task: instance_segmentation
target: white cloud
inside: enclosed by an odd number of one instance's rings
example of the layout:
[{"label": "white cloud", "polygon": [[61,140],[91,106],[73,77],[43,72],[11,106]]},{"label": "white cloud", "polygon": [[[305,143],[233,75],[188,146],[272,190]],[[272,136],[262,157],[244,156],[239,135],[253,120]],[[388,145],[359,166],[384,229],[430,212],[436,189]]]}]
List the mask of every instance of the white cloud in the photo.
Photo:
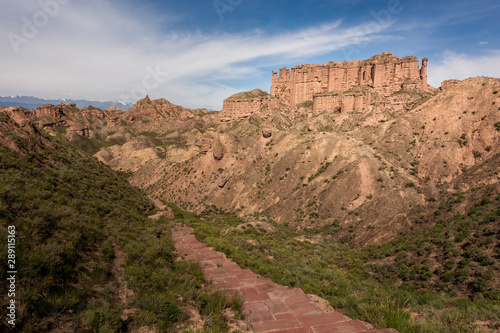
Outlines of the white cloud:
[{"label": "white cloud", "polygon": [[470,55],[460,54],[450,51],[444,52],[441,61],[437,64],[433,64],[433,62],[429,62],[429,67],[428,71],[429,79],[429,84],[435,87],[439,87],[442,81],[449,79],[458,79],[462,80],[471,77],[479,76],[500,77],[500,50],[493,50],[481,55]]},{"label": "white cloud", "polygon": [[[137,97],[145,91],[155,98],[164,97],[176,103],[188,106],[204,106],[220,108],[223,99],[237,91],[221,83],[225,80],[246,78],[250,81],[259,76],[259,68],[270,64],[278,57],[292,60],[342,49],[351,45],[387,38],[380,35],[389,26],[371,22],[365,25],[343,28],[340,21],[286,33],[271,35],[258,31],[236,34],[223,33],[208,35],[198,31],[193,33],[173,30],[166,34],[161,30],[169,25],[169,17],[173,27],[178,18],[162,13],[161,17],[126,9],[116,9],[108,0],[89,0],[84,3],[65,0],[54,17],[49,17],[46,23],[37,29],[36,36],[25,39],[27,43],[18,44],[19,51],[17,55],[6,35],[0,36],[1,74],[0,93],[5,95],[16,94],[36,95],[42,97],[58,97],[73,94],[78,98],[99,99],[123,99],[127,95]],[[14,33],[23,38],[23,17],[32,23],[34,14],[43,10],[33,2],[5,0],[4,10],[0,14],[0,30]],[[149,77],[147,68],[167,72],[156,85]]]},{"label": "white cloud", "polygon": [[482,41],[478,43],[480,44],[478,45],[487,45],[490,43],[486,41]]}]

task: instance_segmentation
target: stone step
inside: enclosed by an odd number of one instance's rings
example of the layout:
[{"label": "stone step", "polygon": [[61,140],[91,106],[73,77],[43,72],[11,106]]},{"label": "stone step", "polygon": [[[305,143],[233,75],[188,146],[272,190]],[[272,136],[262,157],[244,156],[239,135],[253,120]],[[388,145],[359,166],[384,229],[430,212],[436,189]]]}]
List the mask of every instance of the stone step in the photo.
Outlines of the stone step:
[{"label": "stone step", "polygon": [[261,278],[250,270],[243,269],[220,253],[207,247],[193,236],[191,228],[184,226],[172,231],[172,236],[177,251],[187,260],[199,262],[207,280],[212,282],[212,287],[229,292],[235,292],[241,294],[244,300],[243,311],[246,320],[251,326],[254,332],[265,333],[269,332],[278,333],[359,333],[363,332],[378,333],[398,333],[395,329],[370,330],[368,324],[358,320],[350,320],[337,311],[325,313],[299,288],[287,288],[279,285],[267,278]]}]

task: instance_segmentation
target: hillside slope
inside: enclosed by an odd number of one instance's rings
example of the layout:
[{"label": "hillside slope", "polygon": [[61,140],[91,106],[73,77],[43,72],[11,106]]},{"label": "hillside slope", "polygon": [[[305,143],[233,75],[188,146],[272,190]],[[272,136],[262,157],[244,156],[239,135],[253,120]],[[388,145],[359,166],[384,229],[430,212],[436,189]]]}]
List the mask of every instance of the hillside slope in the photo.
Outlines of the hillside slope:
[{"label": "hillside slope", "polygon": [[[176,261],[169,223],[165,218],[156,221],[148,218],[155,208],[145,193],[127,183],[122,174],[118,174],[92,157],[78,151],[61,138],[36,129],[23,110],[13,108],[0,113],[0,223],[1,253],[6,254],[8,233],[15,229],[14,247],[10,247],[16,263],[8,262],[15,267],[15,295],[7,297],[12,284],[0,283],[0,292],[3,296],[0,300],[1,314],[4,319],[13,312],[6,307],[15,300],[14,327],[4,320],[0,323],[0,331],[35,332],[114,332],[150,330],[165,331],[177,328],[202,328],[216,332],[227,331],[229,318],[220,314],[231,305],[224,295],[204,287],[205,281],[198,265]],[[0,261],[0,277],[4,282],[14,274],[6,272],[8,255],[3,255]],[[192,316],[198,318],[193,326]]]},{"label": "hillside slope", "polygon": [[[500,133],[498,129],[500,96],[494,92],[500,90],[500,80],[489,78],[473,78],[464,81],[446,91],[436,95],[409,112],[387,121],[383,119],[372,124],[373,116],[370,110],[341,114],[326,114],[289,121],[284,114],[277,114],[267,121],[254,115],[248,119],[215,125],[203,133],[202,140],[198,141],[200,153],[173,164],[170,160],[154,159],[142,164],[130,179],[131,183],[189,210],[200,212],[214,205],[224,210],[237,212],[240,216],[262,213],[295,230],[309,229],[329,225],[339,225],[354,231],[350,236],[356,244],[390,240],[411,225],[412,218],[408,214],[417,207],[426,207],[430,201],[439,200],[444,192],[463,191],[483,184],[498,184],[499,164],[488,163],[489,169],[482,178],[467,176],[468,170],[498,156]],[[447,185],[462,174],[460,187],[454,188]]]},{"label": "hillside slope", "polygon": [[[336,225],[353,232],[339,234],[337,238],[357,246],[389,240],[411,227],[416,214],[440,201],[445,192],[458,192],[489,184],[498,184],[498,165],[485,162],[499,154],[499,131],[500,79],[479,77],[464,80],[437,94],[408,90],[395,91],[389,98],[410,111],[392,112],[377,98],[364,108],[346,112],[312,112],[311,106],[299,104],[294,112],[286,108],[271,111],[264,117],[254,114],[246,119],[224,122],[220,115],[182,108],[162,99],[153,101],[146,97],[138,102],[129,112],[113,112],[108,110],[90,109],[80,110],[66,106],[59,120],[47,116],[33,118],[54,132],[61,133],[80,149],[90,153],[116,170],[132,172],[131,183],[185,209],[199,213],[214,206],[241,216],[263,213],[294,230],[312,229]],[[490,169],[480,178],[468,173],[470,169],[487,164]],[[86,128],[87,132],[77,133],[79,128]]]}]

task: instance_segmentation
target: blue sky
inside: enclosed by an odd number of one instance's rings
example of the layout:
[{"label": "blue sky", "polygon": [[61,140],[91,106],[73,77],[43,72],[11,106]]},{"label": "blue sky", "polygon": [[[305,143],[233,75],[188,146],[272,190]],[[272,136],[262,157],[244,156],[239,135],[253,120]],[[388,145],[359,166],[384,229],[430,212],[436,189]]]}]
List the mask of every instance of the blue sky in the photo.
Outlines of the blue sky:
[{"label": "blue sky", "polygon": [[225,0],[182,1],[158,0],[133,1],[129,0],[2,0],[0,14],[0,95],[29,95],[48,98],[82,98],[86,99],[135,101],[147,94],[152,98],[166,98],[174,103],[189,107],[221,108],[223,99],[237,92],[259,88],[270,91],[271,72],[283,66],[292,67],[298,64],[363,59],[388,50],[398,56],[414,55],[429,58],[429,83],[438,88],[442,80],[453,78],[460,79],[479,75],[500,77],[500,3],[496,0],[463,1],[383,0],[324,1],[314,0],[295,1]]}]

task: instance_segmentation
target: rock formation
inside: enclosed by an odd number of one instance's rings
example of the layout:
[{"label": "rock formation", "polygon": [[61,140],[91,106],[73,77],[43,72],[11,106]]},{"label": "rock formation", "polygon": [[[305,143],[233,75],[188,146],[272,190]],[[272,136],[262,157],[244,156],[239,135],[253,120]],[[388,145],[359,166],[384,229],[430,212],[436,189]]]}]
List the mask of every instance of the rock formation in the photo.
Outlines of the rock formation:
[{"label": "rock formation", "polygon": [[256,113],[265,113],[269,108],[269,104],[271,100],[270,95],[266,92],[259,89],[256,89],[249,92],[238,93],[224,100],[223,104],[223,108],[221,116],[221,121],[229,121],[235,119],[247,118]]},{"label": "rock formation", "polygon": [[426,90],[428,85],[427,82],[427,72],[428,58],[423,58],[422,61],[422,66],[420,70],[421,88],[422,89]]},{"label": "rock formation", "polygon": [[[384,52],[364,61],[358,60],[350,62],[329,62],[323,65],[301,65],[293,67],[291,71],[285,68],[280,68],[280,75],[273,73],[273,85],[271,89],[271,96],[278,98],[281,103],[294,107],[298,104],[310,101],[330,106],[334,108],[344,105],[345,111],[359,108],[370,102],[370,97],[352,93],[353,89],[363,86],[371,88],[386,97],[402,89],[404,84],[407,88],[415,87],[414,89],[427,87],[427,58],[422,59],[422,67],[419,71],[418,59],[414,56],[399,58],[388,52]],[[316,96],[320,97],[315,101]]]},{"label": "rock formation", "polygon": [[101,109],[96,108],[92,106],[89,106],[82,109],[81,110],[82,117],[83,116],[87,118],[95,118],[106,119],[107,117],[107,115],[105,111]]},{"label": "rock formation", "polygon": [[124,112],[125,110],[117,106],[111,106],[105,109],[106,111],[119,112]]},{"label": "rock formation", "polygon": [[315,131],[316,129],[316,125],[313,121],[309,121],[307,124],[307,131],[312,132],[310,131]]},{"label": "rock formation", "polygon": [[452,87],[462,81],[454,79],[450,79],[442,82],[441,85],[440,90],[443,91],[448,89]]},{"label": "rock formation", "polygon": [[183,112],[183,107],[175,105],[171,103],[165,99],[151,100],[148,95],[144,99],[140,100],[128,111],[128,115],[125,120],[133,120],[140,116],[147,116],[157,120],[169,116],[178,116]]},{"label": "rock formation", "polygon": [[34,133],[37,132],[35,125],[31,120],[29,117],[32,113],[30,111],[22,108],[16,107],[10,107],[5,109],[5,112],[9,115],[12,120],[16,122],[19,126],[20,127],[24,129],[30,133]]},{"label": "rock formation", "polygon": [[388,98],[394,93],[401,90],[431,90],[427,82],[427,58],[423,58],[421,69],[417,57],[411,56],[400,58],[388,52],[384,52],[367,60],[362,60],[338,62],[329,62],[322,65],[317,64],[299,65],[289,69],[283,67],[277,72],[272,72],[272,84],[269,95],[262,91],[257,89],[250,92],[236,94],[225,100],[221,114],[221,121],[229,121],[235,119],[245,118],[257,112],[265,116],[269,114],[272,109],[287,109],[296,110],[302,106],[312,104],[313,113],[342,111],[347,112],[364,109],[372,102],[372,93],[376,92],[383,97]]},{"label": "rock formation", "polygon": [[220,142],[220,138],[216,138],[213,144],[213,156],[215,160],[222,160],[225,154],[225,148],[221,141]]},{"label": "rock formation", "polygon": [[73,126],[68,128],[68,131],[73,132],[74,132],[79,135],[82,136],[89,138],[90,136],[90,129],[88,126],[84,127],[77,127]]},{"label": "rock formation", "polygon": [[271,128],[267,127],[264,127],[262,130],[262,136],[265,138],[270,138],[272,136],[272,132]]},{"label": "rock formation", "polygon": [[212,148],[213,142],[213,137],[211,133],[207,132],[203,135],[202,140],[200,152],[201,154],[205,154]]},{"label": "rock formation", "polygon": [[37,153],[41,153],[43,151],[43,147],[53,147],[50,141],[45,138],[39,131],[34,122],[28,117],[33,115],[32,111],[19,107],[5,107],[0,112],[0,143],[10,149],[22,155],[29,151]]},{"label": "rock formation", "polygon": [[125,115],[124,120],[129,121],[133,121],[138,118],[144,116],[158,120],[172,117],[177,118],[181,123],[191,118],[196,114],[202,114],[207,112],[207,109],[187,109],[181,106],[174,104],[163,98],[154,100],[152,100],[147,95],[145,98],[138,101],[136,103],[130,110],[124,113]]},{"label": "rock formation", "polygon": [[[296,230],[326,226],[337,220],[345,235],[353,237],[358,242],[385,241],[407,228],[428,204],[432,217],[438,208],[440,196],[449,195],[446,188],[456,193],[498,182],[498,165],[493,167],[500,142],[498,127],[500,99],[500,79],[478,78],[465,80],[447,90],[428,98],[418,87],[421,72],[417,71],[418,79],[412,83],[406,79],[400,84],[407,87],[415,83],[415,91],[398,90],[385,99],[380,97],[381,93],[366,85],[352,88],[351,90],[317,94],[313,100],[297,109],[305,115],[286,124],[280,118],[291,118],[287,113],[295,110],[284,108],[267,120],[261,119],[260,115],[252,115],[250,121],[240,121],[230,124],[210,121],[194,133],[186,129],[200,127],[200,120],[193,119],[184,125],[185,131],[172,127],[168,132],[172,138],[180,136],[179,142],[188,142],[194,134],[197,140],[192,143],[200,148],[194,155],[183,149],[184,163],[174,163],[161,157],[142,165],[129,181],[168,201],[200,213],[213,205],[242,216],[261,213]],[[318,102],[323,95],[337,97],[336,104],[323,105],[324,109],[333,111],[314,115],[314,108],[320,109]],[[338,113],[343,108],[358,108],[362,98],[373,100],[364,112]],[[410,99],[413,94],[422,100],[408,112],[405,100]],[[388,112],[389,103],[400,103],[401,113]],[[475,180],[468,179],[469,171],[485,174]],[[241,100],[251,99],[252,93],[236,95]],[[491,158],[491,166],[476,168]],[[260,100],[272,102],[272,97],[260,96]],[[162,124],[156,131],[160,134],[166,127]],[[416,215],[406,216],[412,209]],[[141,125],[133,124],[129,128]]]},{"label": "rock formation", "polygon": [[56,119],[61,118],[65,115],[64,110],[63,112],[64,104],[56,106],[55,106],[51,104],[46,104],[36,108],[35,112],[35,116],[38,117],[48,116]]},{"label": "rock formation", "polygon": [[363,90],[342,92],[338,91],[319,93],[316,94],[312,97],[313,113],[317,114],[325,111],[332,112],[347,112],[362,109],[371,103],[371,92],[365,89]]}]

